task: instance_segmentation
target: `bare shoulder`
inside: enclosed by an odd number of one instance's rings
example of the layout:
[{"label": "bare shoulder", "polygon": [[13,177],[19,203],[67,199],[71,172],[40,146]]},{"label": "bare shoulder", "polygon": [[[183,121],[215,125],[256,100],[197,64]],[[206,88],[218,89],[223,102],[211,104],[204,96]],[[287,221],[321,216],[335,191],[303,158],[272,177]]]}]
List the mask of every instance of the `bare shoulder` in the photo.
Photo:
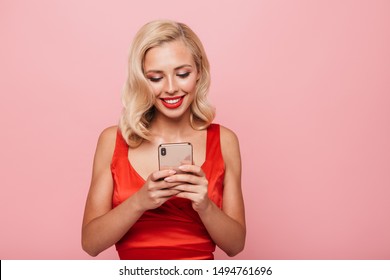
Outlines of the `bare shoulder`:
[{"label": "bare shoulder", "polygon": [[233,148],[234,146],[237,147],[239,146],[239,143],[237,135],[234,132],[234,131],[224,126],[220,125],[221,141],[222,148],[225,147],[229,148],[229,147]]},{"label": "bare shoulder", "polygon": [[239,142],[237,135],[232,130],[221,125],[220,128],[220,137],[222,154],[225,161],[225,163],[230,161],[231,160],[236,159],[240,157],[240,153]]},{"label": "bare shoulder", "polygon": [[104,158],[111,158],[115,147],[117,131],[118,127],[116,126],[111,126],[106,128],[101,132],[101,133],[98,140],[96,154]]},{"label": "bare shoulder", "polygon": [[101,133],[99,137],[99,141],[103,141],[103,142],[115,140],[116,138],[116,137],[118,126],[111,126],[106,128],[105,128]]}]

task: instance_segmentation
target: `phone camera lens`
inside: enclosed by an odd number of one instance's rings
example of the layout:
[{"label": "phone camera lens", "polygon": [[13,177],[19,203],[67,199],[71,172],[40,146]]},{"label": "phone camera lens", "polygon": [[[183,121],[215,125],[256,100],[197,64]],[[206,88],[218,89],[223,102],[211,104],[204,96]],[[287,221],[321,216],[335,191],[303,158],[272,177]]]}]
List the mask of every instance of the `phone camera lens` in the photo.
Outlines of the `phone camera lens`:
[{"label": "phone camera lens", "polygon": [[161,155],[164,156],[166,155],[166,148],[162,148],[161,151]]}]

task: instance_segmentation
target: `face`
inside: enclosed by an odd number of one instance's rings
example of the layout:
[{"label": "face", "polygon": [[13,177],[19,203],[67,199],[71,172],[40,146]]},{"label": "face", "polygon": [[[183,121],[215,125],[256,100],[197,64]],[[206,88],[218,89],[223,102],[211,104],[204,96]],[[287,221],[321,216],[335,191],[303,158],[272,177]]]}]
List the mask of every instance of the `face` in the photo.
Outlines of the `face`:
[{"label": "face", "polygon": [[190,112],[190,106],[194,99],[196,85],[199,75],[192,54],[182,41],[173,41],[151,49],[146,53],[144,61],[144,69],[145,75],[156,97],[155,106],[157,108],[155,117],[163,116],[174,119],[189,116]]}]

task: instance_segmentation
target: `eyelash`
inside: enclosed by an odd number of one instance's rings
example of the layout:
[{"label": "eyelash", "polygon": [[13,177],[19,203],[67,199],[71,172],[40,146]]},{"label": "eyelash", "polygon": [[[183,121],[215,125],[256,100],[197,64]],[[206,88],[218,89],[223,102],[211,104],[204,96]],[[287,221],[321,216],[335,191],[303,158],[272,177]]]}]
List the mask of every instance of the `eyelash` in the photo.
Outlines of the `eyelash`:
[{"label": "eyelash", "polygon": [[158,82],[163,78],[161,77],[157,78],[151,77],[148,79],[152,82]]},{"label": "eyelash", "polygon": [[[150,81],[156,83],[160,81],[160,79],[161,81],[163,77],[152,77],[148,78]],[[190,74],[192,72],[188,72],[181,74],[177,74],[177,76],[183,79],[187,78]]]},{"label": "eyelash", "polygon": [[189,76],[190,74],[190,72],[188,72],[181,74],[177,74],[177,76],[179,76],[181,78],[185,78]]}]

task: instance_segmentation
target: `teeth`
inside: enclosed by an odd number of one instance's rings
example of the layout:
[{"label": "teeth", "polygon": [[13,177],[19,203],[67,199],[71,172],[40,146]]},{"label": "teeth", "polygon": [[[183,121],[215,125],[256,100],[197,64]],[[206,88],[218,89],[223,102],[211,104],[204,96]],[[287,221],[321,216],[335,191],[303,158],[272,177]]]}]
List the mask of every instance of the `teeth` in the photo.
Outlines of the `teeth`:
[{"label": "teeth", "polygon": [[177,99],[165,100],[164,101],[169,104],[174,104],[178,102],[179,102],[180,98]]}]

